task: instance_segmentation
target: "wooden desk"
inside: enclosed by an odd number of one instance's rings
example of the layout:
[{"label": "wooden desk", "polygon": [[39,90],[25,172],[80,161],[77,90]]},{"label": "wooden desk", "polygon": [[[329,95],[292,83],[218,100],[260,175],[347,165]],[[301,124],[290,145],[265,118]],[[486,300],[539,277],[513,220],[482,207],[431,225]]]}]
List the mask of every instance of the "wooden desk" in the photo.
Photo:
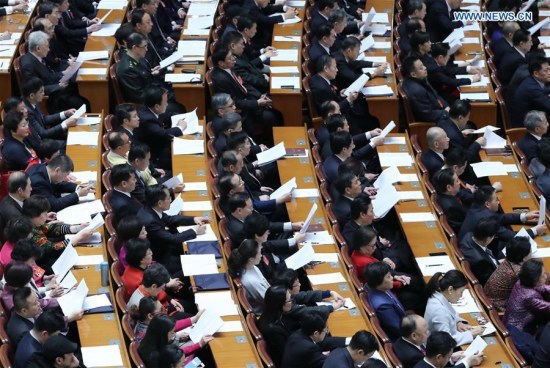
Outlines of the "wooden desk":
[{"label": "wooden desk", "polygon": [[[125,367],[131,367],[120,324],[120,320],[115,307],[115,312],[85,315],[82,320],[77,322],[81,346],[86,347],[118,344],[120,348],[122,359]],[[98,125],[70,127],[70,131],[99,131],[97,146],[77,146],[71,145],[67,146],[67,155],[73,160],[75,171],[85,171],[89,170],[97,172],[96,199],[100,198],[101,169],[100,162],[101,154],[102,124]],[[108,287],[101,287],[101,274],[98,266],[87,266],[73,271],[78,281],[84,278],[89,289],[89,294],[109,292],[114,307],[114,290],[111,283]],[[100,246],[90,247],[75,247],[79,255],[101,255],[107,260],[105,232],[102,226],[103,242]]]}]

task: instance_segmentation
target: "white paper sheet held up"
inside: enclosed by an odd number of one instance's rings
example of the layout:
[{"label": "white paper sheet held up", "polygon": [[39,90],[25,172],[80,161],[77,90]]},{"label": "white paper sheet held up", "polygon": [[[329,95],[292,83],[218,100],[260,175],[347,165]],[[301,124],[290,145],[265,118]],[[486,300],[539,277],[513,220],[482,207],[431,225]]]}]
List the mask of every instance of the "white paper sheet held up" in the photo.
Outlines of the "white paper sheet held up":
[{"label": "white paper sheet held up", "polygon": [[183,119],[186,123],[186,128],[183,132],[184,135],[194,134],[199,132],[199,120],[197,114],[197,107],[192,111],[187,113],[175,115],[171,117],[172,128],[178,125],[179,121]]},{"label": "white paper sheet held up", "polygon": [[183,49],[178,49],[178,50],[171,54],[171,55],[164,59],[159,63],[160,69],[166,68],[166,67],[175,63],[182,57],[186,54],[185,53]]},{"label": "white paper sheet held up", "polygon": [[534,240],[529,234],[525,228],[523,227],[516,233],[515,237],[527,237],[529,240],[531,247],[531,253],[535,253],[537,251],[538,247],[537,243]]},{"label": "white paper sheet held up", "polygon": [[172,188],[175,186],[183,183],[183,177],[182,173],[181,173],[177,175],[164,182],[163,185],[167,188]]},{"label": "white paper sheet held up", "polygon": [[477,177],[496,176],[506,176],[507,172],[502,162],[480,162],[478,163],[474,163],[470,164],[474,171]]},{"label": "white paper sheet held up", "polygon": [[378,189],[376,197],[372,200],[373,210],[376,216],[380,218],[384,217],[394,206],[398,202],[397,191],[393,185],[387,185]]},{"label": "white paper sheet held up", "polygon": [[285,260],[286,266],[291,269],[296,270],[313,261],[315,253],[311,244],[306,243],[302,248],[292,255]]},{"label": "white paper sheet held up", "polygon": [[188,276],[210,274],[214,274],[218,273],[218,269],[216,261],[214,254],[194,254],[192,255],[181,255],[180,257],[184,276]]},{"label": "white paper sheet held up", "polygon": [[309,212],[307,217],[304,222],[304,225],[300,231],[301,234],[306,233],[308,228],[315,213],[318,207],[316,203],[313,203],[313,204]]},{"label": "white paper sheet held up", "polygon": [[381,173],[373,184],[373,186],[377,189],[379,189],[386,186],[391,185],[396,182],[397,182],[400,174],[396,166],[390,166],[382,171],[382,173]]},{"label": "white paper sheet held up", "polygon": [[400,213],[401,220],[406,223],[413,222],[421,222],[432,221],[436,221],[436,218],[433,213],[429,212],[417,212],[415,213]]},{"label": "white paper sheet held up", "polygon": [[449,256],[447,254],[442,256],[416,257],[416,261],[423,276],[432,276],[438,272],[446,272],[455,268]]},{"label": "white paper sheet held up", "polygon": [[164,211],[164,213],[170,216],[174,216],[179,214],[182,210],[183,206],[183,200],[179,194],[175,199],[171,202],[170,207],[168,210]]},{"label": "white paper sheet held up", "polygon": [[82,347],[81,350],[82,354],[83,362],[87,367],[119,367],[124,365],[120,351],[119,345],[113,345],[100,346],[86,347]]},{"label": "white paper sheet held up", "polygon": [[191,140],[178,138],[174,138],[173,143],[173,155],[199,154],[204,153],[204,140]]},{"label": "white paper sheet held up", "polygon": [[360,53],[363,53],[373,47],[374,47],[375,43],[374,38],[371,36],[373,35],[370,35],[366,37],[361,41],[360,49]]},{"label": "white paper sheet held up", "polygon": [[546,216],[545,217],[546,211],[546,200],[544,196],[542,195],[538,198],[540,199],[539,216],[538,225],[540,225],[544,224]]},{"label": "white paper sheet held up", "polygon": [[309,282],[313,285],[318,285],[347,282],[346,281],[346,280],[340,272],[334,272],[336,273],[320,274],[312,275],[308,275]]},{"label": "white paper sheet held up", "polygon": [[93,232],[94,231],[100,227],[104,225],[104,219],[101,213],[97,213],[92,219],[92,220],[86,228],[87,229]]},{"label": "white paper sheet held up", "polygon": [[82,309],[83,303],[88,293],[88,288],[86,284],[85,279],[82,279],[80,283],[76,289],[56,299],[57,300],[65,316],[68,316]]},{"label": "white paper sheet held up", "polygon": [[212,210],[212,206],[211,201],[207,200],[208,201],[184,201],[182,211],[210,211]]},{"label": "white paper sheet held up", "polygon": [[501,128],[490,125],[488,125],[473,131],[472,133],[479,134],[485,133],[486,129],[488,129],[492,131],[496,131],[500,129]]},{"label": "white paper sheet held up", "polygon": [[206,309],[197,322],[190,331],[189,334],[190,339],[195,343],[198,343],[203,336],[208,335],[212,335],[218,331],[224,324],[224,322],[216,312],[211,309]]},{"label": "white paper sheet held up", "polygon": [[464,360],[476,354],[476,353],[480,353],[484,351],[484,349],[488,346],[487,342],[485,342],[481,336],[477,336],[474,340],[468,347],[464,353],[463,359],[458,362],[457,363],[457,364],[461,364]]},{"label": "white paper sheet held up", "polygon": [[395,122],[392,120],[387,124],[381,132],[379,136],[385,138],[396,126]]},{"label": "white paper sheet held up", "polygon": [[278,49],[277,51],[277,55],[271,57],[270,60],[273,61],[294,61],[298,60],[298,50],[296,49]]},{"label": "white paper sheet held up", "polygon": [[261,152],[257,154],[258,164],[260,166],[264,165],[277,160],[282,157],[286,155],[286,150],[284,144],[284,142],[280,142],[280,143],[269,149],[265,151]]},{"label": "white paper sheet held up", "polygon": [[276,199],[285,195],[292,192],[297,186],[296,182],[296,178],[294,177],[282,185],[273,192],[271,193],[269,197],[271,200]]},{"label": "white paper sheet held up", "polygon": [[209,309],[213,310],[216,314],[220,316],[235,315],[239,315],[237,307],[231,296],[231,291],[219,291],[217,292],[199,292],[195,294],[195,301],[199,308],[208,310]]},{"label": "white paper sheet held up", "polygon": [[58,212],[57,213],[57,220],[58,220],[67,224],[79,224],[91,221],[91,215],[100,212],[106,211],[100,199],[93,201],[70,206]]},{"label": "white paper sheet held up", "polygon": [[365,85],[368,82],[369,78],[366,74],[361,74],[359,78],[358,78],[350,85],[346,88],[344,93],[346,97],[353,93],[356,92],[360,91]]},{"label": "white paper sheet held up", "polygon": [[488,128],[486,128],[484,133],[484,137],[485,137],[487,142],[485,146],[482,147],[485,149],[493,149],[504,148],[506,145],[506,140],[503,138],[499,136]]},{"label": "white paper sheet held up", "polygon": [[66,246],[66,247],[62,253],[55,262],[52,266],[52,272],[59,277],[58,281],[66,275],[69,271],[78,261],[79,256],[73,246],[70,244]]},{"label": "white paper sheet held up", "polygon": [[97,146],[99,137],[99,132],[81,132],[69,131],[67,139],[67,145],[76,145]]}]

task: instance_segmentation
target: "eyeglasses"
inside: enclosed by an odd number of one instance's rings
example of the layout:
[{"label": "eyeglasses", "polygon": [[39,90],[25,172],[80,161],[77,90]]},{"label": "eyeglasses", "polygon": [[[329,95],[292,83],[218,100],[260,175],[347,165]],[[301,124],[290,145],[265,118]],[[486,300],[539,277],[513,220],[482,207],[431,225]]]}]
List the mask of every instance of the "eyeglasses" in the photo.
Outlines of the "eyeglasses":
[{"label": "eyeglasses", "polygon": [[286,299],[285,304],[289,304],[293,302],[292,301],[291,299],[288,300],[287,301]]},{"label": "eyeglasses", "polygon": [[141,48],[148,48],[148,44],[146,44],[142,46],[140,45],[136,45],[136,47]]}]

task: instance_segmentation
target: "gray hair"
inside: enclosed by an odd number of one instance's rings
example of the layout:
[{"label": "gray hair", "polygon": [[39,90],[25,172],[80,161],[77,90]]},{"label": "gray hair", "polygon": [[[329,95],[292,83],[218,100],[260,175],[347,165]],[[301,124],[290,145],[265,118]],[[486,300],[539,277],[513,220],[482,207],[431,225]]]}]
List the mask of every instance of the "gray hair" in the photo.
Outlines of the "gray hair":
[{"label": "gray hair", "polygon": [[238,113],[232,112],[225,112],[222,118],[230,125],[234,126],[240,121],[242,121],[242,117]]},{"label": "gray hair", "polygon": [[533,110],[527,113],[524,118],[524,125],[527,130],[531,132],[535,130],[538,126],[540,126],[542,122],[545,115],[545,113],[541,111]]},{"label": "gray hair", "polygon": [[29,46],[29,50],[31,51],[35,51],[38,46],[41,46],[49,43],[49,37],[45,32],[41,31],[35,31],[37,32],[32,32],[29,36],[29,41],[28,39]]},{"label": "gray hair", "polygon": [[429,128],[426,134],[427,142],[429,147],[433,147],[435,141],[436,141],[441,138],[441,137],[444,132],[445,131],[441,128],[437,127],[433,127]]},{"label": "gray hair", "polygon": [[216,110],[224,108],[229,101],[231,97],[229,94],[225,93],[219,93],[212,96],[211,102],[212,108],[215,112]]}]

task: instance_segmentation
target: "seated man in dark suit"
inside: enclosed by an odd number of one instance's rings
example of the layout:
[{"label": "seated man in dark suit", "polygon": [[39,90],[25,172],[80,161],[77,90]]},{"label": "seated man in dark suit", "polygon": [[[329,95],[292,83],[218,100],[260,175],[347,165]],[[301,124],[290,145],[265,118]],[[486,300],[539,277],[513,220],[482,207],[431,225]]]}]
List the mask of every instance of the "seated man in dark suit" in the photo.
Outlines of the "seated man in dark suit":
[{"label": "seated man in dark suit", "polygon": [[335,188],[339,195],[333,203],[332,209],[342,229],[350,219],[351,204],[354,199],[355,198],[362,193],[361,183],[356,175],[350,172],[345,172],[344,174],[340,175],[334,183]]},{"label": "seated man in dark suit", "polygon": [[62,72],[55,72],[47,67],[42,61],[48,55],[49,49],[49,38],[47,34],[40,31],[30,33],[28,42],[29,46],[29,52],[21,56],[20,63],[24,82],[33,77],[37,77],[43,81],[46,95],[48,95],[47,106],[50,113],[67,110],[74,108],[79,108],[83,103],[89,106],[89,102],[85,99],[78,95],[74,75],[69,82],[60,82],[62,76]]},{"label": "seated man in dark suit", "polygon": [[421,154],[421,161],[428,171],[430,177],[442,168],[445,162],[443,152],[449,148],[449,139],[445,130],[438,127],[432,127],[427,130],[426,136],[429,149]]},{"label": "seated man in dark suit", "polygon": [[472,271],[482,286],[486,283],[489,278],[498,266],[499,260],[504,258],[503,252],[493,253],[487,246],[493,241],[499,226],[497,220],[493,218],[481,218],[474,228],[473,233],[466,233],[459,245],[460,249],[465,258],[469,263]]},{"label": "seated man in dark suit", "polygon": [[165,128],[166,125],[171,126],[171,114],[167,112],[168,100],[168,91],[159,86],[151,86],[146,88],[143,94],[143,100],[144,104],[139,108],[138,113],[140,123],[139,127],[135,130],[136,139],[148,145],[151,149],[151,153],[153,164],[165,170],[171,170],[171,143],[174,137],[178,137],[182,135],[188,124],[181,118],[174,127]]},{"label": "seated man in dark suit", "polygon": [[214,113],[214,116],[212,120],[212,129],[216,138],[221,134],[222,130],[222,121],[223,117],[226,112],[236,112],[236,107],[235,103],[229,94],[225,93],[218,93],[213,95],[211,99],[211,106]]},{"label": "seated man in dark suit", "polygon": [[460,182],[457,175],[452,168],[444,168],[435,173],[432,180],[437,192],[437,202],[445,214],[449,224],[456,234],[458,233],[466,216],[468,208],[464,206],[462,202],[457,195],[460,190]]},{"label": "seated man in dark suit", "polygon": [[263,73],[261,69],[251,63],[250,61],[244,53],[245,46],[245,42],[242,35],[238,32],[231,32],[226,35],[226,42],[227,46],[236,59],[235,64],[234,71],[237,76],[242,78],[245,83],[252,86],[262,94],[269,92],[269,76]]},{"label": "seated man in dark suit", "polygon": [[550,208],[550,138],[544,137],[539,143],[537,149],[537,163],[545,169],[538,175],[535,182],[538,188],[547,200],[547,208]]},{"label": "seated man in dark suit", "polygon": [[[269,64],[269,59],[276,54],[276,49],[270,46],[263,48],[255,48],[252,44],[252,38],[257,34],[257,25],[256,20],[245,14],[238,17],[236,32],[237,30],[244,40],[244,49],[243,56],[255,67],[264,72],[269,72],[269,67],[263,63]],[[228,34],[231,32],[227,32],[227,26],[223,34]],[[227,40],[223,37],[224,42]]]},{"label": "seated man in dark suit", "polygon": [[3,119],[3,129],[5,139],[2,148],[2,155],[5,161],[6,169],[10,171],[24,170],[32,163],[37,162],[36,152],[41,144],[36,142],[31,135],[29,125],[23,114],[16,110],[12,110],[5,115]]},{"label": "seated man in dark suit", "polygon": [[215,140],[214,146],[219,157],[227,150],[227,144],[229,136],[233,132],[242,131],[242,119],[240,115],[234,112],[229,112],[224,114],[221,122],[221,129]]},{"label": "seated man in dark suit", "polygon": [[490,47],[494,54],[493,60],[496,66],[498,67],[503,56],[509,52],[513,50],[513,36],[516,31],[520,28],[519,24],[515,22],[505,22],[502,27],[502,36],[499,40],[490,43]]},{"label": "seated man in dark suit", "polygon": [[[258,26],[258,32],[252,40],[253,43],[258,47],[264,47],[270,45],[272,37],[273,27],[274,24],[281,23],[288,19],[296,18],[296,9],[286,5],[271,5],[269,0],[245,0],[243,4],[243,8],[248,11],[249,15],[256,19]],[[272,15],[277,13],[285,13],[280,15]]]},{"label": "seated man in dark suit", "polygon": [[403,61],[403,73],[405,78],[401,84],[409,100],[415,120],[419,121],[434,122],[447,118],[449,109],[447,102],[440,96],[437,93],[427,80],[427,71],[426,67],[418,57],[410,56]]},{"label": "seated man in dark suit", "polygon": [[324,313],[317,311],[312,311],[303,316],[300,329],[292,334],[287,341],[283,356],[281,368],[322,368],[327,356],[322,352],[333,350],[337,348],[346,346],[344,337],[337,337],[327,336],[328,331],[327,326],[327,317]]},{"label": "seated man in dark suit", "polygon": [[44,97],[44,83],[38,78],[33,77],[25,81],[22,88],[23,98],[28,111],[28,119],[31,129],[43,139],[49,138],[59,140],[64,144],[66,139],[68,127],[76,126],[76,119],[70,118],[74,113],[76,109],[72,109],[49,115],[44,115],[40,110],[39,104],[41,103]]},{"label": "seated man in dark suit", "polygon": [[[74,183],[64,181],[74,168],[72,160],[67,155],[61,155],[52,159],[47,165],[43,164],[37,164],[30,167],[27,172],[31,180],[33,194],[40,194],[47,198],[52,211],[57,212],[67,207],[78,203],[80,197],[85,196],[89,193],[94,191],[95,189],[92,185],[78,186]],[[62,197],[61,193],[70,193]]]},{"label": "seated man in dark suit", "polygon": [[405,17],[398,26],[397,29],[400,38],[405,38],[410,33],[406,31],[407,25],[411,19],[418,19],[422,20],[426,17],[427,9],[426,2],[423,0],[411,0],[407,2],[404,11]]},{"label": "seated man in dark suit", "polygon": [[[322,56],[327,55],[331,55],[331,49],[333,46],[336,39],[336,34],[332,26],[327,23],[322,25],[315,29],[315,37],[311,41],[311,45],[309,51],[310,64],[314,65],[316,70],[315,71],[319,72],[323,70],[318,67],[318,61]],[[314,71],[309,71],[313,73]]]},{"label": "seated man in dark suit", "polygon": [[35,319],[42,313],[42,309],[39,304],[37,295],[29,286],[16,289],[13,296],[14,307],[6,327],[7,332],[11,342],[15,349],[24,335],[33,328]]},{"label": "seated man in dark suit", "polygon": [[329,183],[334,183],[338,177],[338,168],[342,162],[344,162],[347,158],[352,156],[355,145],[349,132],[343,131],[338,131],[330,134],[330,147],[333,154],[324,160],[322,166],[323,172]]},{"label": "seated man in dark suit", "polygon": [[42,352],[42,346],[49,337],[57,335],[60,331],[65,329],[65,322],[62,315],[53,310],[46,310],[36,319],[33,328],[23,336],[17,347],[14,358],[14,368],[25,368],[34,353],[38,353]]},{"label": "seated man in dark suit", "polygon": [[533,110],[528,112],[525,116],[524,121],[524,125],[527,130],[526,134],[517,142],[517,145],[521,150],[525,156],[529,164],[529,168],[535,177],[542,175],[545,170],[545,168],[538,153],[538,148],[547,132],[548,128],[548,120],[547,122],[546,112]]},{"label": "seated man in dark suit", "polygon": [[398,359],[403,364],[403,368],[413,368],[416,364],[424,359],[426,350],[425,346],[429,333],[427,321],[421,316],[414,314],[410,314],[402,318],[400,331],[402,336],[392,343],[394,352]]},{"label": "seated man in dark suit", "polygon": [[431,2],[425,18],[426,22],[426,27],[429,32],[433,42],[442,42],[448,35],[452,33],[454,29],[460,28],[466,25],[461,21],[455,21],[453,13],[459,9],[461,2],[460,0],[435,0]]},{"label": "seated man in dark suit", "polygon": [[110,204],[117,219],[136,214],[143,206],[137,199],[133,198],[131,194],[134,190],[136,186],[136,177],[134,168],[128,164],[120,164],[112,167],[110,178],[113,189],[109,198]]},{"label": "seated man in dark suit", "polygon": [[310,26],[312,30],[316,30],[323,25],[328,24],[328,18],[331,13],[336,9],[336,0],[321,0],[316,2],[315,6],[311,9],[311,21]]},{"label": "seated man in dark suit", "polygon": [[117,123],[117,127],[112,127],[117,131],[121,132],[125,132],[129,138],[131,144],[133,142],[134,134],[134,130],[139,127],[140,123],[140,119],[137,112],[135,105],[130,103],[125,103],[118,105],[115,109],[115,115]]},{"label": "seated man in dark suit", "polygon": [[371,130],[379,127],[379,123],[378,119],[369,113],[368,105],[365,97],[356,92],[351,93],[345,98],[342,92],[338,92],[337,87],[332,85],[331,81],[335,79],[338,71],[336,60],[332,56],[324,55],[317,61],[317,69],[321,71],[311,77],[310,84],[311,91],[314,98],[317,109],[320,110],[322,105],[327,101],[334,101],[338,102],[342,114],[345,115],[350,127],[350,133],[355,134]]},{"label": "seated man in dark suit", "polygon": [[451,106],[449,112],[449,117],[437,122],[437,126],[443,129],[446,133],[449,140],[449,147],[452,148],[459,147],[465,149],[467,153],[469,162],[480,162],[479,154],[480,148],[486,144],[486,139],[482,136],[478,137],[474,142],[472,138],[470,138],[472,129],[468,129],[468,123],[470,116],[471,106],[468,100],[456,100]]},{"label": "seated man in dark suit", "polygon": [[11,173],[8,179],[8,195],[0,201],[0,241],[3,245],[5,241],[4,234],[4,230],[8,221],[23,216],[22,209],[23,202],[30,197],[32,189],[31,184],[31,180],[25,172],[16,171]]},{"label": "seated man in dark suit", "polygon": [[58,4],[61,15],[60,22],[56,25],[55,30],[56,35],[67,51],[71,55],[78,55],[79,52],[83,51],[89,34],[99,30],[102,26],[98,23],[99,19],[89,21],[74,17],[69,10],[69,0],[56,0],[53,2]]},{"label": "seated man in dark suit", "polygon": [[[499,212],[499,200],[494,188],[490,186],[482,186],[475,191],[474,196],[474,202],[467,213],[465,220],[458,235],[459,241],[462,241],[468,232],[473,232],[476,224],[483,218],[495,218],[499,225],[496,235],[497,244],[491,245],[491,250],[498,252],[502,250],[506,242],[515,236],[515,232],[510,229],[509,225],[514,224],[520,224],[539,219],[539,215],[538,211],[533,211],[519,214],[515,213],[510,213],[504,214]],[[531,237],[543,234],[546,230],[546,226],[542,224],[533,227],[527,231]]]},{"label": "seated man in dark suit", "polygon": [[545,84],[550,83],[550,65],[546,59],[534,58],[529,64],[529,70],[530,76],[525,79],[518,87],[514,94],[513,104],[510,105],[510,118],[513,127],[521,127],[527,113],[532,110],[538,110],[547,114],[550,113],[550,98]]},{"label": "seated man in dark suit", "polygon": [[[142,208],[138,211],[137,216],[141,223],[145,226],[154,256],[155,261],[162,263],[172,274],[181,270],[181,266],[180,255],[183,254],[183,241],[194,239],[206,231],[205,223],[209,223],[211,219],[204,217],[195,217],[179,215],[170,216],[165,213],[170,207],[170,194],[167,188],[159,184],[148,187],[146,206]],[[178,226],[191,226],[197,225],[190,229],[180,232],[177,229]]]},{"label": "seated man in dark suit", "polygon": [[[413,368],[443,368],[454,362],[460,358],[453,359],[453,352],[456,346],[456,342],[452,336],[448,332],[442,331],[434,331],[427,338],[425,358],[419,361]],[[479,352],[465,359],[466,364],[457,364],[452,366],[459,368],[478,366],[482,363],[484,357],[482,352]]]},{"label": "seated man in dark suit", "polygon": [[533,43],[530,33],[526,30],[522,29],[518,29],[514,34],[513,39],[513,46],[507,53],[503,55],[498,66],[498,77],[503,86],[507,86],[512,78],[515,71],[522,65],[528,63],[530,54],[528,54],[532,47]]},{"label": "seated man in dark suit", "polygon": [[332,351],[323,364],[323,368],[340,367],[351,368],[360,367],[377,351],[379,346],[376,337],[371,333],[365,330],[362,330],[355,333],[352,337],[350,343],[347,347],[338,348]]}]

